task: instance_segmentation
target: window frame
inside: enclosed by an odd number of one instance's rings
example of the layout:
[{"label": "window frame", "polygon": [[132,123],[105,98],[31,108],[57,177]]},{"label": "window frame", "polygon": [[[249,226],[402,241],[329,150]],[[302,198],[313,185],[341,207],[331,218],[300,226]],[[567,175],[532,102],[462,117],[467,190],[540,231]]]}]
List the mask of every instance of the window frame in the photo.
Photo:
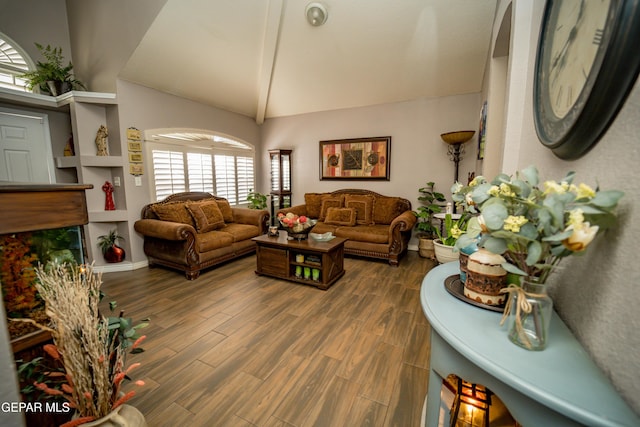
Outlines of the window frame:
[{"label": "window frame", "polygon": [[[211,137],[218,137],[232,141],[237,144],[242,144],[246,149],[221,147],[219,143],[214,144],[214,140],[182,141],[175,139],[160,138],[156,136],[150,137],[151,131],[146,131],[145,136],[145,148],[146,156],[149,161],[148,171],[149,175],[149,189],[152,200],[159,201],[165,199],[166,195],[158,195],[157,190],[154,159],[153,154],[154,150],[178,152],[182,153],[182,159],[184,167],[184,191],[198,191],[203,191],[199,188],[191,190],[189,184],[188,153],[211,155],[213,195],[224,194],[218,197],[225,197],[226,193],[219,187],[219,183],[216,179],[216,155],[233,156],[234,168],[234,191],[236,200],[231,197],[228,202],[233,206],[246,207],[249,203],[246,199],[247,190],[239,187],[239,177],[238,158],[251,158],[251,178],[252,184],[251,188],[255,188],[256,178],[256,158],[254,146],[240,139],[216,133],[198,131],[198,134],[205,134]],[[177,134],[182,132],[188,135],[189,131],[181,130],[177,132],[171,129],[171,133]],[[152,133],[159,134],[156,130]],[[245,200],[240,199],[245,195]]]},{"label": "window frame", "polygon": [[[4,44],[15,50],[15,51],[25,63],[26,69],[9,63],[0,61],[0,73],[12,76],[13,82],[12,84],[8,83],[0,82],[0,87],[27,92],[31,92],[26,87],[27,82],[23,79],[20,79],[19,76],[27,72],[36,70],[36,66],[34,62],[24,49],[17,43],[5,34],[0,31],[0,42],[4,42]],[[17,80],[24,84],[17,84]]]}]

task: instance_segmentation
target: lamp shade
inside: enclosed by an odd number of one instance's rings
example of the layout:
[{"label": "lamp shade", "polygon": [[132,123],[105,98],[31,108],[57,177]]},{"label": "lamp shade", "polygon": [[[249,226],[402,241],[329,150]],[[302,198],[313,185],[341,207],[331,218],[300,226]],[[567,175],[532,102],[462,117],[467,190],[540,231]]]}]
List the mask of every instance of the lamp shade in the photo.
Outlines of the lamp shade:
[{"label": "lamp shade", "polygon": [[476,131],[470,130],[464,131],[457,131],[440,134],[444,142],[452,145],[456,145],[464,143],[470,140],[474,135]]}]

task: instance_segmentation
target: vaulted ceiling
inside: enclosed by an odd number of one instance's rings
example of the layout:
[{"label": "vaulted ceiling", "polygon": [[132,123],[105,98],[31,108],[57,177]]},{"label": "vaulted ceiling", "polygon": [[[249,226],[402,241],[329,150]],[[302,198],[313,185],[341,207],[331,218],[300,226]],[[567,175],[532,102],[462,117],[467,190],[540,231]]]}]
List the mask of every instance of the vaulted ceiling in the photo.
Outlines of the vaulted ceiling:
[{"label": "vaulted ceiling", "polygon": [[139,42],[118,73],[119,78],[255,118],[259,124],[267,118],[425,98],[480,92],[490,42],[497,0],[320,0],[329,13],[325,25],[314,27],[307,22],[304,9],[313,0],[167,0],[154,18]]}]

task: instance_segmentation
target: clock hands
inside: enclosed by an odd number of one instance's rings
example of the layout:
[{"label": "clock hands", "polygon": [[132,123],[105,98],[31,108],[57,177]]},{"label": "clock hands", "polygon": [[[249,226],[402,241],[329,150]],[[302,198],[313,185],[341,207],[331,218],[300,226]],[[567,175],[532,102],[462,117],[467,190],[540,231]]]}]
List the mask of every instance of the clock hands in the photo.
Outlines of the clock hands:
[{"label": "clock hands", "polygon": [[575,23],[569,32],[567,39],[562,47],[552,60],[550,66],[550,73],[555,74],[551,79],[551,83],[553,86],[561,69],[563,69],[566,64],[568,50],[573,44],[577,37],[579,28],[583,22],[584,18],[585,4],[585,0],[582,0],[579,5],[578,15]]}]

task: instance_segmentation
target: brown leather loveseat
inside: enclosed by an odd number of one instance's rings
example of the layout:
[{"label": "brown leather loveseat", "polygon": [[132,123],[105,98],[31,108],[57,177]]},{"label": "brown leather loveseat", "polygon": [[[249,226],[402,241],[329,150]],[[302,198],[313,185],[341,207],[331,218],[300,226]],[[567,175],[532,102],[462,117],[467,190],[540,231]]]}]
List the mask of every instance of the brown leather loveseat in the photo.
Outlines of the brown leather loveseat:
[{"label": "brown leather loveseat", "polygon": [[353,189],[344,189],[328,193],[305,193],[305,204],[279,210],[283,213],[291,212],[319,220],[310,232],[322,234],[330,231],[336,236],[349,239],[345,242],[345,254],[388,260],[389,264],[397,266],[401,257],[406,253],[412,230],[417,220],[411,209],[411,202],[405,198],[384,196],[369,190]]},{"label": "brown leather loveseat", "polygon": [[150,266],[157,264],[184,271],[189,280],[196,279],[203,269],[255,251],[255,243],[250,239],[265,233],[268,227],[269,215],[268,211],[231,207],[227,200],[204,192],[186,192],[173,194],[162,201],[146,205],[142,210],[141,219],[135,222],[134,227],[136,231],[144,236],[144,251],[148,258]]}]

